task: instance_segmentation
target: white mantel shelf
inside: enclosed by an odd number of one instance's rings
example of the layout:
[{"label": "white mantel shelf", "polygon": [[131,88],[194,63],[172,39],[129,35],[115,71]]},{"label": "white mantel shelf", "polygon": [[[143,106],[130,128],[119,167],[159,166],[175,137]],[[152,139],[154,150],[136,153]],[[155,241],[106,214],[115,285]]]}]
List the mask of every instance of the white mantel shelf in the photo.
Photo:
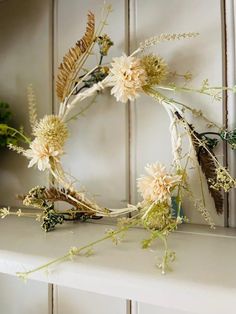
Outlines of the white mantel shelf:
[{"label": "white mantel shelf", "polygon": [[[122,244],[116,247],[109,241],[98,245],[95,249],[95,255],[88,257],[77,257],[73,262],[69,261],[54,267],[48,276],[43,272],[34,273],[31,278],[37,280],[93,292],[139,301],[173,309],[177,309],[193,313],[205,313],[210,314],[225,313],[230,314],[236,312],[236,230],[219,228],[215,231],[209,231],[207,227],[185,225],[182,230],[173,234],[170,239],[170,247],[176,251],[177,259],[173,265],[173,272],[163,275],[154,267],[156,252],[141,249],[139,243],[145,237],[146,231],[137,229],[132,230]],[[104,231],[112,226],[89,223],[78,223],[61,225],[53,232],[45,234],[40,228],[38,223],[24,218],[10,217],[0,221],[0,272],[8,274],[14,274],[18,271],[23,271],[35,267],[67,252],[70,247],[85,244],[104,235]]]}]

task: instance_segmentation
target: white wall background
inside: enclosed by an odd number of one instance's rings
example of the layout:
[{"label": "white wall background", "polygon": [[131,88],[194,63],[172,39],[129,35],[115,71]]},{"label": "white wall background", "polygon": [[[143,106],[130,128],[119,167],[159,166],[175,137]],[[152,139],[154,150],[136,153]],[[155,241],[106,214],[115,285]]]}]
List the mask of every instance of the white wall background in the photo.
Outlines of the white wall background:
[{"label": "white wall background", "polygon": [[[159,160],[167,164],[171,163],[170,144],[168,129],[168,118],[161,107],[148,98],[143,96],[135,103],[125,105],[116,102],[107,94],[98,97],[96,104],[87,111],[86,115],[70,125],[71,136],[66,148],[67,154],[64,159],[64,165],[96,199],[102,205],[114,207],[122,206],[127,202],[137,202],[138,198],[135,185],[136,178],[143,173],[145,164]],[[0,98],[10,103],[14,111],[15,125],[24,124],[28,130],[28,117],[26,97],[26,87],[30,82],[34,85],[38,100],[39,116],[57,110],[57,103],[52,91],[53,77],[64,53],[80,38],[84,30],[86,19],[86,13],[90,8],[98,17],[103,0],[55,0],[53,9],[51,0],[6,0],[0,3]],[[195,75],[192,84],[200,85],[203,79],[208,78],[212,85],[222,85],[223,70],[222,29],[222,5],[224,1],[216,0],[119,0],[108,1],[113,5],[114,11],[108,20],[109,24],[105,30],[115,43],[109,58],[121,55],[122,51],[134,50],[139,42],[147,37],[164,32],[182,32],[197,31],[202,35],[196,39],[177,42],[163,43],[152,50],[166,59],[171,69],[183,73],[189,70]],[[35,170],[28,170],[26,161],[12,152],[0,151],[0,204],[19,206],[13,195],[23,193],[33,186],[46,183],[48,179]],[[110,313],[110,308],[114,307],[113,313],[126,313],[126,301],[92,295],[55,286],[54,293],[54,313],[92,313],[96,306],[96,313]],[[234,45],[235,39],[233,7],[234,1],[228,0],[226,6],[228,61],[228,79],[232,86],[235,82],[234,71]],[[222,122],[222,102],[214,103],[204,97],[184,95],[178,97],[182,101],[203,109],[210,118],[217,122]],[[46,309],[47,287],[36,283],[24,288],[38,296]],[[132,313],[143,314],[160,313],[167,314],[166,310],[154,308],[144,304],[133,305]],[[191,222],[204,223],[198,213],[194,211],[192,205],[186,201],[184,210]],[[208,196],[207,204],[217,224],[224,225],[224,216],[218,217],[215,213],[212,201]],[[229,98],[230,125],[235,127],[235,114],[234,98]],[[230,213],[231,223],[235,225],[235,195],[230,198]],[[3,286],[11,282],[1,276],[0,283],[1,295],[8,295]],[[4,314],[16,314],[10,302],[4,304]],[[197,194],[199,185],[195,174],[192,174],[191,181]],[[230,163],[234,165],[235,155],[230,153]],[[19,291],[12,288],[11,295],[19,296]],[[19,307],[23,308],[24,300],[18,297]],[[37,314],[47,312],[39,307]],[[27,309],[24,313],[34,313]]]}]

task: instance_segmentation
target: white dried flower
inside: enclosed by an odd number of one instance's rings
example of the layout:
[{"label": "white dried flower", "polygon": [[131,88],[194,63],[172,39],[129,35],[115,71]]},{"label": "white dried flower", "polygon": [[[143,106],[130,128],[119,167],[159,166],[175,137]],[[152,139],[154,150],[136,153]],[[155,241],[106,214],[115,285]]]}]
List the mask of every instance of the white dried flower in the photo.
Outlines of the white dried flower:
[{"label": "white dried flower", "polygon": [[138,179],[138,189],[142,196],[145,201],[153,203],[164,202],[171,203],[171,193],[176,186],[182,181],[182,176],[178,175],[172,175],[167,173],[165,166],[159,163],[155,163],[144,167],[149,176],[144,176]]},{"label": "white dried flower", "polygon": [[145,71],[141,64],[141,59],[130,56],[124,55],[118,58],[114,58],[112,64],[111,62],[112,67],[110,70],[109,79],[112,87],[111,94],[115,96],[116,100],[124,103],[129,100],[133,100],[138,97],[140,92],[142,91],[142,87],[146,84],[147,80],[147,76]]},{"label": "white dried flower", "polygon": [[29,168],[35,165],[37,165],[38,169],[41,171],[43,171],[50,168],[50,161],[53,160],[57,163],[59,161],[59,157],[62,155],[62,151],[54,150],[54,148],[53,147],[49,147],[49,145],[44,143],[38,139],[36,138],[30,145],[30,149],[27,149],[24,153],[24,157],[25,155],[30,161],[28,166]]}]

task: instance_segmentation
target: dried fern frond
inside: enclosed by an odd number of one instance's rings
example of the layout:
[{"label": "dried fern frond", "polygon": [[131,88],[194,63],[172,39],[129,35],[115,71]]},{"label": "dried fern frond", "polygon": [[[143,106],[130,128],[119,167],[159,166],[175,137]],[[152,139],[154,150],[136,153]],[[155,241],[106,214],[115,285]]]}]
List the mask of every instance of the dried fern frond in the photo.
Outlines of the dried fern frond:
[{"label": "dried fern frond", "polygon": [[93,13],[89,11],[88,15],[87,24],[86,30],[84,36],[80,40],[76,42],[75,46],[70,49],[63,58],[63,62],[59,65],[59,72],[57,77],[56,88],[57,95],[59,100],[63,102],[70,92],[73,82],[75,73],[78,71],[77,65],[81,58],[83,56],[87,53],[91,45],[94,41],[95,27],[95,17]]},{"label": "dried fern frond", "polygon": [[37,122],[37,109],[36,111],[37,106],[35,94],[33,88],[31,84],[30,84],[27,89],[28,106],[29,108],[29,120],[32,131]]},{"label": "dried fern frond", "polygon": [[88,215],[92,215],[92,216],[96,214],[96,208],[93,208],[93,204],[87,200],[85,200],[79,193],[66,189],[68,190],[62,189],[58,189],[54,187],[50,187],[52,188],[45,188],[43,192],[43,199],[54,203],[58,201],[66,202],[67,203],[73,206],[74,206],[75,209],[85,213]]}]

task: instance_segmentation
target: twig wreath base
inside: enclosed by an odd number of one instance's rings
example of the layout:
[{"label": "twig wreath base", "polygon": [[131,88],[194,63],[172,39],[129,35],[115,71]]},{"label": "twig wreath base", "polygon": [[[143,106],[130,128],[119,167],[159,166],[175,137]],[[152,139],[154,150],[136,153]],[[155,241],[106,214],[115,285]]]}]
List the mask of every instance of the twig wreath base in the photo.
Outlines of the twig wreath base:
[{"label": "twig wreath base", "polygon": [[[164,244],[164,251],[162,261],[157,265],[164,274],[170,267],[170,263],[175,259],[175,253],[168,249],[167,242],[168,235],[187,219],[182,212],[182,203],[185,196],[192,199],[195,209],[199,211],[210,227],[214,229],[214,223],[206,207],[205,194],[203,187],[203,175],[206,178],[209,192],[213,199],[218,214],[223,213],[223,204],[222,191],[227,192],[236,186],[236,181],[231,175],[228,169],[220,164],[213,151],[220,140],[225,141],[232,149],[236,149],[236,129],[228,130],[212,121],[199,110],[179,101],[175,98],[178,93],[195,93],[205,95],[216,101],[220,101],[222,91],[236,92],[236,87],[210,87],[208,80],[204,80],[199,88],[188,87],[192,74],[188,72],[180,74],[175,71],[170,71],[166,62],[162,57],[152,54],[145,53],[151,47],[165,41],[192,39],[196,37],[197,33],[163,34],[151,38],[145,41],[129,56],[124,55],[116,58],[109,64],[102,64],[113,44],[109,36],[102,33],[111,9],[110,5],[103,8],[101,21],[95,30],[95,17],[92,12],[88,12],[88,20],[85,34],[68,52],[64,57],[59,69],[57,80],[57,95],[60,102],[58,114],[45,116],[38,121],[36,106],[36,98],[31,85],[28,90],[29,118],[32,129],[32,139],[21,130],[12,130],[17,134],[18,140],[22,142],[23,146],[11,144],[9,148],[26,157],[29,161],[29,167],[35,166],[41,171],[48,171],[51,177],[50,187],[40,186],[35,187],[26,194],[20,197],[24,205],[35,209],[29,213],[19,209],[16,213],[8,208],[0,208],[0,216],[4,218],[10,215],[33,217],[40,222],[43,230],[50,231],[65,221],[76,220],[84,221],[90,219],[99,219],[103,217],[118,217],[117,228],[109,230],[103,237],[84,246],[71,248],[63,256],[29,271],[18,273],[19,277],[25,279],[34,272],[46,269],[55,264],[82,254],[91,255],[96,244],[110,239],[116,244],[121,242],[126,232],[140,225],[148,231],[149,236],[142,241],[142,248],[149,248],[154,241],[160,239]],[[156,100],[158,106],[163,106],[170,119],[170,131],[173,159],[170,169],[157,162],[146,166],[146,174],[137,180],[137,186],[143,201],[135,205],[128,204],[126,208],[114,209],[101,207],[87,196],[88,194],[79,190],[73,182],[74,178],[63,169],[61,161],[64,151],[64,145],[68,138],[68,124],[76,119],[93,105],[95,97],[103,90],[109,90],[118,102],[134,101],[142,93]],[[201,189],[201,199],[196,197],[189,184],[188,171],[189,167],[196,167]],[[90,70],[85,70],[84,65],[92,53],[96,44],[99,48],[98,65]],[[188,122],[186,112],[206,123],[206,128],[213,128],[213,131],[197,131],[195,126]],[[74,114],[77,107],[83,100],[91,97],[91,103]],[[70,208],[62,211],[56,208],[59,201],[65,202]],[[175,76],[183,79],[183,84],[179,86],[174,83]],[[188,140],[189,146],[186,152],[182,144],[184,137]],[[0,130],[11,130],[8,126],[0,123]],[[172,97],[165,95],[166,90],[174,95]],[[125,214],[132,214],[130,219]]]}]

